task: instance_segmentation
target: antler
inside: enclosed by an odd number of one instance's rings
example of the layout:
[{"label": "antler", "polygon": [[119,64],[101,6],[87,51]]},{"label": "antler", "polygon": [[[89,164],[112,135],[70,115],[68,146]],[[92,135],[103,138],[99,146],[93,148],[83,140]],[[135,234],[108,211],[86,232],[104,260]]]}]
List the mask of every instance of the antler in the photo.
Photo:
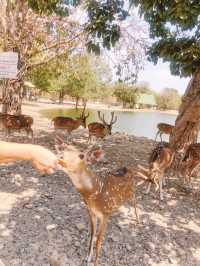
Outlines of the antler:
[{"label": "antler", "polygon": [[107,124],[105,121],[104,117],[104,113],[102,117],[101,118],[101,114],[99,110],[98,112],[98,116],[101,122],[102,120],[103,124]]},{"label": "antler", "polygon": [[117,119],[117,117],[116,115],[114,119],[114,112],[111,112],[111,118],[110,125],[114,125],[112,124],[116,123]]}]

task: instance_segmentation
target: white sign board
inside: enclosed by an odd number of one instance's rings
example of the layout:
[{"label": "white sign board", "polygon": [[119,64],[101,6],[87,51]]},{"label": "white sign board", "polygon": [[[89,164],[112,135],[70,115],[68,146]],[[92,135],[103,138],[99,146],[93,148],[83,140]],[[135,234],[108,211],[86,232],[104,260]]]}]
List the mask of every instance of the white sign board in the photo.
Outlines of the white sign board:
[{"label": "white sign board", "polygon": [[18,63],[18,53],[10,52],[0,52],[0,79],[5,78],[11,79],[15,79],[17,76],[18,71],[17,67]]}]

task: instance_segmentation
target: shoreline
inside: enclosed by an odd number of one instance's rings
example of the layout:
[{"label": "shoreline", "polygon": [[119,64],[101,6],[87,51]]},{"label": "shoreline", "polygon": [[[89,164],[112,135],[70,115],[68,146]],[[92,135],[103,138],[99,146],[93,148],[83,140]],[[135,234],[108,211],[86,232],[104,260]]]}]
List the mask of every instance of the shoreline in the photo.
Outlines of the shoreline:
[{"label": "shoreline", "polygon": [[[173,115],[178,115],[178,111],[176,110],[163,110],[143,109],[125,109],[119,106],[111,106],[104,104],[92,103],[88,103],[86,109],[93,109],[108,110],[122,112],[139,112],[144,113],[148,112],[153,113],[157,113]],[[28,102],[28,101],[23,103],[22,109],[28,109],[25,107],[33,106],[37,107],[37,109],[38,113],[43,110],[54,109],[61,109],[63,108],[70,109],[75,107],[75,103],[73,102],[66,102],[61,104],[55,103],[54,104],[49,102],[42,101],[34,102]],[[82,106],[77,107],[80,108],[82,108]],[[30,108],[28,108],[29,110],[30,112]]]}]

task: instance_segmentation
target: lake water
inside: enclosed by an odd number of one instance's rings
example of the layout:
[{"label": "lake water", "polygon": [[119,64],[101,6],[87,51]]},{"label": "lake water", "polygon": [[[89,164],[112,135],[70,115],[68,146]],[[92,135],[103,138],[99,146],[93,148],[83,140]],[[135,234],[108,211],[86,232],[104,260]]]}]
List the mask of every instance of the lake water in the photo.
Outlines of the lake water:
[{"label": "lake water", "polygon": [[[154,140],[157,130],[157,124],[161,122],[172,124],[174,125],[176,117],[176,115],[167,114],[154,112],[135,112],[115,111],[115,115],[117,115],[117,122],[113,126],[112,132],[124,132],[131,135],[139,136],[143,136]],[[50,119],[51,119],[57,116],[66,116],[74,118],[78,117],[81,110],[76,111],[75,109],[65,109],[59,108],[61,109],[50,109],[41,111],[42,115]],[[96,121],[99,121],[97,113],[97,110],[89,109],[85,112],[89,111],[90,115],[87,121],[88,123]],[[110,122],[111,116],[111,111],[107,110],[100,111],[105,115],[105,120]],[[164,140],[168,140],[168,137],[163,137]]]}]

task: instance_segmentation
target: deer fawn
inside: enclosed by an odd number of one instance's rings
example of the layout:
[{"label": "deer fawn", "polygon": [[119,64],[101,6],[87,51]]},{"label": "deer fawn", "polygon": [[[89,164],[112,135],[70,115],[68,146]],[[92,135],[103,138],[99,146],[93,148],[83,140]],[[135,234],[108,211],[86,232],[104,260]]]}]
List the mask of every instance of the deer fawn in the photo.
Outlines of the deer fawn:
[{"label": "deer fawn", "polygon": [[[150,181],[146,192],[147,193],[149,193],[151,186],[152,183],[156,184],[156,191],[159,187],[160,196],[160,200],[163,200],[163,185],[165,185],[165,181],[164,174],[169,167],[171,166],[174,156],[174,151],[170,148],[168,143],[164,142],[158,144],[152,152],[149,159],[149,169],[147,169],[139,165],[139,169],[140,167],[143,171],[143,174],[144,175],[149,179],[153,182],[151,182]],[[139,175],[142,175],[142,174],[138,172]]]},{"label": "deer fawn", "polygon": [[158,123],[157,125],[158,131],[156,135],[155,140],[156,141],[158,135],[160,135],[161,143],[162,141],[162,134],[164,134],[171,135],[173,131],[174,127],[175,126],[165,123]]},{"label": "deer fawn", "polygon": [[89,112],[86,116],[85,113],[85,108],[84,108],[80,116],[76,119],[75,119],[68,117],[56,117],[52,119],[52,121],[54,124],[54,129],[65,129],[70,136],[71,134],[71,132],[76,129],[80,126],[82,125],[85,129],[86,127],[86,120],[89,116]]},{"label": "deer fawn", "polygon": [[[93,249],[98,219],[100,223],[96,242],[96,253],[94,266],[97,266],[97,262],[101,246],[101,244],[105,231],[107,223],[111,214],[127,201],[131,202],[134,207],[137,222],[139,221],[136,208],[135,187],[135,179],[137,172],[128,169],[124,167],[104,177],[96,176],[87,166],[103,159],[104,153],[101,148],[93,148],[84,153],[79,152],[78,149],[71,145],[67,145],[59,138],[57,141],[56,148],[59,153],[62,153],[63,159],[66,165],[64,170],[69,176],[72,182],[78,191],[82,196],[88,210],[91,226],[91,234],[89,250],[87,258],[87,264],[88,266],[91,262],[93,254]],[[146,176],[140,176],[146,181]]]},{"label": "deer fawn", "polygon": [[194,144],[190,144],[182,160],[181,165],[181,174],[183,175],[184,179],[184,183],[187,182],[187,183],[191,182],[191,178],[197,168],[200,164],[200,143],[196,143]]},{"label": "deer fawn", "polygon": [[30,133],[32,138],[33,138],[33,131],[31,127],[33,123],[33,119],[31,116],[20,114],[22,115],[15,115],[5,114],[1,114],[0,117],[0,121],[1,125],[6,131],[6,136],[10,135],[11,131],[12,130],[16,130],[21,131],[19,130],[24,129],[26,132],[28,137]]},{"label": "deer fawn", "polygon": [[18,161],[30,161],[32,164],[42,175],[47,174],[52,174],[55,170],[59,169],[63,169],[61,168],[66,165],[64,161],[60,159],[57,158],[52,152],[45,148],[39,145],[25,144],[15,143],[0,141],[0,164],[5,163],[15,162]]},{"label": "deer fawn", "polygon": [[89,135],[88,141],[90,142],[92,138],[92,136],[95,136],[97,138],[102,138],[102,139],[106,136],[111,134],[113,124],[115,124],[117,120],[117,116],[114,117],[114,112],[111,112],[111,120],[109,124],[105,121],[104,117],[104,113],[102,117],[100,111],[98,111],[98,116],[101,122],[102,120],[103,124],[98,122],[93,122],[88,125]]}]

